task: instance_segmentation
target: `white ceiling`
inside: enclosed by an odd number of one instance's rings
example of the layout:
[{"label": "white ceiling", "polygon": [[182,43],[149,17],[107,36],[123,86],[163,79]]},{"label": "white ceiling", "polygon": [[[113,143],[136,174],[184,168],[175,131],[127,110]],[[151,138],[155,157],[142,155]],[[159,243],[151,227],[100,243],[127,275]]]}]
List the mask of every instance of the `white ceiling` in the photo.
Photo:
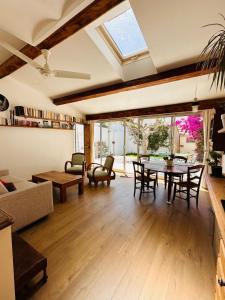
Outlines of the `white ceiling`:
[{"label": "white ceiling", "polygon": [[164,70],[194,62],[199,58],[199,55],[209,39],[209,38],[217,29],[210,27],[203,28],[204,25],[217,22],[224,22],[219,14],[220,13],[225,13],[225,0],[187,0],[172,0],[168,1],[158,0],[130,0],[130,2],[143,33],[150,50],[153,61],[158,71]]},{"label": "white ceiling", "polygon": [[[21,82],[25,83],[34,88],[42,91],[46,95],[50,97],[84,89],[92,86],[105,84],[110,82],[114,82],[120,80],[116,72],[113,70],[108,62],[91,40],[85,31],[83,30],[67,39],[62,43],[52,48],[49,63],[51,68],[56,69],[64,69],[64,70],[81,72],[90,73],[92,78],[91,81],[70,79],[52,78],[45,78],[36,70],[30,66],[27,65],[13,73],[10,76]],[[36,61],[42,64],[44,63],[43,57],[39,57]]]},{"label": "white ceiling", "polygon": [[[35,70],[27,65],[18,70],[10,75],[10,80],[14,79],[28,85],[49,97],[64,95],[101,86],[120,81],[152,74],[164,70],[190,63],[195,62],[208,39],[215,30],[209,27],[201,28],[205,24],[223,21],[218,14],[225,12],[225,0],[219,0],[192,0],[186,1],[174,0],[168,1],[156,0],[130,0],[130,2],[150,50],[151,62],[144,61],[122,68],[98,34],[95,28],[105,20],[111,18],[121,12],[130,5],[127,0],[85,28],[53,48],[49,63],[52,68],[91,73],[92,77],[91,81],[53,78],[45,79]],[[23,0],[23,9],[21,9],[21,1],[15,0],[9,1],[5,0],[0,2],[0,38],[6,40],[19,49],[24,45],[24,41],[34,45],[38,43],[92,1],[88,0]],[[87,114],[177,103],[187,102],[193,100],[196,83],[196,79],[189,79],[172,83],[108,96],[71,104],[76,109]],[[206,75],[198,79],[198,94],[199,100],[214,98],[225,96],[224,92],[217,93],[214,89],[210,90],[210,82]],[[0,48],[0,63],[6,59],[10,54]],[[43,58],[39,57],[37,61],[43,64]]]},{"label": "white ceiling", "polygon": [[25,42],[32,45],[36,45],[65,23],[94,0],[24,0],[20,1],[16,0],[1,0],[0,6],[1,10],[0,15],[0,28],[3,30]]}]

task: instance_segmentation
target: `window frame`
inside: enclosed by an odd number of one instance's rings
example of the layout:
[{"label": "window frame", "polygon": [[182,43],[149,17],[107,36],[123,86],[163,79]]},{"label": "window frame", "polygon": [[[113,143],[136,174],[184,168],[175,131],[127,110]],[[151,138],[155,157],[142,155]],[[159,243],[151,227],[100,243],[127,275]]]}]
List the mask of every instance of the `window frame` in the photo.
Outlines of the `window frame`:
[{"label": "window frame", "polygon": [[[108,45],[111,49],[114,54],[119,60],[122,64],[130,63],[130,62],[139,60],[150,56],[150,53],[148,48],[143,50],[138,51],[130,55],[126,56],[123,55],[118,46],[104,24],[104,23],[100,25],[98,29],[101,34]],[[119,16],[115,16],[115,17],[111,19],[111,20],[117,17]],[[121,13],[122,15],[125,11]]]}]

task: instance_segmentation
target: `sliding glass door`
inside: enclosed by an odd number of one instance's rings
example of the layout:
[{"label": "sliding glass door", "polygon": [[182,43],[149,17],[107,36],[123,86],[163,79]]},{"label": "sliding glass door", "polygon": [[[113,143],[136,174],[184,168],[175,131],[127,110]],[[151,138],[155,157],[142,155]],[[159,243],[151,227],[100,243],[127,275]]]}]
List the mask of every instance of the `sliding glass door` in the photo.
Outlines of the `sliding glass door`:
[{"label": "sliding glass door", "polygon": [[114,165],[114,169],[118,171],[129,173],[133,173],[133,166],[132,161],[138,161],[140,155],[150,155],[152,159],[162,159],[172,153],[177,154],[181,154],[189,159],[189,161],[202,161],[203,149],[203,123],[201,115],[177,116],[164,116],[132,118],[118,121],[111,121],[94,123],[94,154],[95,162],[103,164],[106,156],[109,155],[113,155],[115,159]]},{"label": "sliding glass door", "polygon": [[115,159],[114,164],[114,169],[123,172],[125,171],[125,146],[124,148],[125,131],[124,122],[117,121],[119,122],[102,122],[94,124],[94,158],[96,163],[104,164],[105,159],[107,155],[113,155]]}]

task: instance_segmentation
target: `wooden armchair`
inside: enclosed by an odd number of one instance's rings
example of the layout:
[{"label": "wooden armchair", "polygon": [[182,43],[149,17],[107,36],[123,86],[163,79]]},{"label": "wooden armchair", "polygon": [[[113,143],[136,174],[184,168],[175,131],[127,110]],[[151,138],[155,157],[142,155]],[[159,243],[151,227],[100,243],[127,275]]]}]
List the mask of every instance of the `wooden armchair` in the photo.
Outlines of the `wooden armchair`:
[{"label": "wooden armchair", "polygon": [[[86,168],[85,155],[86,154],[77,152],[72,154],[72,158],[71,161],[66,161],[65,164],[65,173],[68,173],[76,175],[80,175],[84,176],[85,170]],[[69,165],[71,166],[68,166]]]},{"label": "wooden armchair", "polygon": [[110,185],[110,181],[115,179],[116,176],[114,171],[112,170],[114,161],[114,157],[109,155],[106,158],[104,165],[99,164],[97,163],[93,163],[87,166],[87,176],[89,180],[89,183],[90,185],[93,181],[95,184],[95,186],[97,186],[99,181],[107,181],[107,185],[109,186]]}]

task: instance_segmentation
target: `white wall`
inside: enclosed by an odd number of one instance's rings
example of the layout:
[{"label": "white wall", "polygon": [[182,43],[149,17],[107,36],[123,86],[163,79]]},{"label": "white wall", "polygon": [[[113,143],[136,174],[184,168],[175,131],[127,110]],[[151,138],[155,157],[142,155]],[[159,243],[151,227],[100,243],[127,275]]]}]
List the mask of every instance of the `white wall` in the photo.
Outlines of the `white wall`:
[{"label": "white wall", "polygon": [[[53,170],[63,170],[65,161],[71,158],[71,155],[74,149],[74,132],[72,131],[32,128],[16,128],[0,127],[0,169],[8,168],[10,169],[10,173],[16,176],[21,176],[30,180],[32,174],[39,172]],[[12,106],[17,105],[22,105],[56,112],[60,112],[80,116],[80,114],[68,106],[60,107],[56,107],[51,101],[51,100],[39,92],[9,77],[0,80],[0,93],[6,96]],[[0,116],[4,116],[6,113],[0,112]]]}]

